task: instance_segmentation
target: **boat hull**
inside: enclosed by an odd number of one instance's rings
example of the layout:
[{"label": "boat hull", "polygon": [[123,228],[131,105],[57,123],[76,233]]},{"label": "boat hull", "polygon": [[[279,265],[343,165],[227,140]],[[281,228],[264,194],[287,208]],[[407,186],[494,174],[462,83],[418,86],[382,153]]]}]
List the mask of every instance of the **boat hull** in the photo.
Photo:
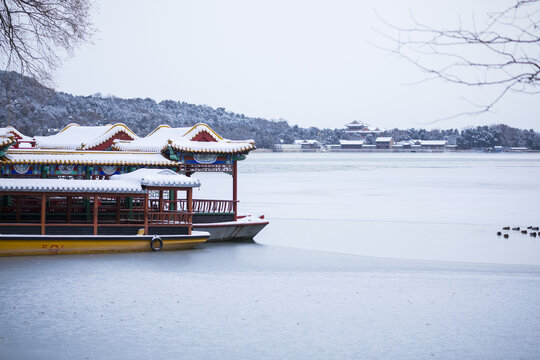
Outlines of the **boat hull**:
[{"label": "boat hull", "polygon": [[[0,235],[0,256],[23,255],[44,255],[94,253],[125,252],[132,252],[153,251],[150,244],[154,236],[145,236],[129,235],[125,236],[103,235],[90,236],[64,235]],[[159,236],[162,242],[162,251],[187,249],[192,248],[207,241],[210,234],[196,231],[189,235],[163,235]]]},{"label": "boat hull", "polygon": [[266,221],[259,221],[245,222],[241,221],[236,221],[217,223],[193,224],[193,230],[208,232],[210,236],[207,241],[232,241],[252,239],[270,222]]}]

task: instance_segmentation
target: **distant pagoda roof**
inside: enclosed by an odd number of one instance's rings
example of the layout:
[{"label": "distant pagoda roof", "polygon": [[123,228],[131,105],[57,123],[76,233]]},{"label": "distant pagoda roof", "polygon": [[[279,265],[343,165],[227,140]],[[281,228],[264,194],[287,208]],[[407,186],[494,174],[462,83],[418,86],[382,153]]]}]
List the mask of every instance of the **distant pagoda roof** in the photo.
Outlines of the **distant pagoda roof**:
[{"label": "distant pagoda roof", "polygon": [[133,140],[139,138],[136,134],[125,125],[121,123],[98,126],[83,126],[73,123],[68,125],[55,135],[47,136],[35,136],[36,148],[49,149],[84,150],[103,150],[99,147],[104,147],[117,138],[121,138]]},{"label": "distant pagoda roof", "polygon": [[347,128],[346,132],[352,132],[361,134],[378,133],[383,132],[384,130],[377,127],[371,127],[369,124],[356,120],[346,124],[345,125]]}]

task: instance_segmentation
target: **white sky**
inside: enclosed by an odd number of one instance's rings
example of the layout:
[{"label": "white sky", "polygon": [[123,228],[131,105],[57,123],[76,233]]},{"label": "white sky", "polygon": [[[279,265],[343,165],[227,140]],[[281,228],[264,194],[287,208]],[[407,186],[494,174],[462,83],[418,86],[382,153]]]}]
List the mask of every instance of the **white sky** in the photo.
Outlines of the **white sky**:
[{"label": "white sky", "polygon": [[469,19],[473,12],[481,13],[507,1],[465,0],[446,1],[412,0],[347,1],[283,0],[254,1],[244,0],[182,0],[174,1],[94,0],[96,9],[93,20],[98,31],[92,43],[84,45],[56,73],[55,81],[58,90],[78,95],[109,94],[124,98],[149,97],[159,101],[168,99],[225,108],[229,111],[272,119],[286,119],[289,123],[307,127],[312,126],[338,128],[355,119],[386,128],[400,127],[449,128],[498,123],[539,130],[540,101],[538,97],[512,93],[501,101],[493,113],[432,123],[432,121],[471,109],[465,98],[478,102],[491,97],[488,89],[463,89],[437,80],[417,85],[409,85],[425,78],[425,74],[403,60],[377,49],[370,43],[386,43],[375,29],[383,30],[384,26],[375,14],[374,10],[393,24],[410,25],[410,11],[422,22],[449,27],[458,23],[459,17]]}]

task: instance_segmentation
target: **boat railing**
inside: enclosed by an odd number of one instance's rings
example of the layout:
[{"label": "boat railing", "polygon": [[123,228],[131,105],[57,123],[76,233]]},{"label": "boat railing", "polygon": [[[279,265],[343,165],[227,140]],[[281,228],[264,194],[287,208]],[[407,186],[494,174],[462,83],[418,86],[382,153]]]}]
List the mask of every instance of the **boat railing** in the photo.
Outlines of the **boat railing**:
[{"label": "boat railing", "polygon": [[[193,199],[192,212],[196,214],[226,214],[234,212],[234,205],[235,201],[229,200],[200,199],[199,199]],[[186,199],[170,200],[166,199],[162,199],[164,210],[185,211],[188,212],[188,204]],[[152,210],[159,210],[159,199],[149,199],[149,208]]]},{"label": "boat railing", "polygon": [[191,213],[174,211],[154,212],[153,211],[148,213],[148,223],[152,225],[170,225],[172,224],[177,225],[182,224],[186,224],[186,225],[191,223],[192,215]]}]

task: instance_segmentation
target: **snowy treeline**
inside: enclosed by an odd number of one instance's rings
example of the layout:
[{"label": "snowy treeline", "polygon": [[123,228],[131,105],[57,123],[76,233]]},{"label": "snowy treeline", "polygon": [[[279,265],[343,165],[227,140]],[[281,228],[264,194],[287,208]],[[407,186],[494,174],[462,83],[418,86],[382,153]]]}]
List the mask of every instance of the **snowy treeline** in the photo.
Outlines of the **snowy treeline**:
[{"label": "snowy treeline", "polygon": [[[23,77],[16,73],[0,71],[0,127],[10,125],[29,136],[54,134],[66,125],[73,122],[83,125],[101,125],[120,122],[124,123],[140,136],[145,136],[162,123],[175,127],[190,126],[200,122],[206,123],[226,138],[235,139],[254,139],[258,148],[270,148],[277,143],[293,143],[295,139],[315,139],[324,144],[336,144],[341,139],[353,139],[352,135],[348,134],[342,129],[319,129],[315,127],[303,128],[296,125],[291,126],[284,120],[271,120],[250,117],[227,111],[223,107],[214,108],[204,105],[196,105],[178,101],[166,100],[158,103],[151,99],[124,99],[98,94],[91,96],[75,96],[46,88],[31,78]],[[540,149],[540,136],[532,130],[521,130],[502,125],[487,127],[481,127],[459,131],[455,129],[445,130],[436,130],[412,129],[402,130],[396,129],[384,132],[381,136],[392,136],[396,142],[412,139],[431,140],[447,140],[449,144],[456,144],[462,149],[481,148],[498,145],[507,146],[526,146],[530,148]]]},{"label": "snowy treeline", "polygon": [[496,146],[511,147],[525,147],[538,150],[540,149],[540,133],[537,133],[533,130],[524,130],[513,128],[503,124],[473,127],[460,130],[456,129],[440,130],[410,129],[402,130],[396,129],[383,132],[381,136],[391,136],[396,141],[405,141],[413,139],[426,140],[446,140],[451,145],[457,145],[459,149],[483,149]]}]

